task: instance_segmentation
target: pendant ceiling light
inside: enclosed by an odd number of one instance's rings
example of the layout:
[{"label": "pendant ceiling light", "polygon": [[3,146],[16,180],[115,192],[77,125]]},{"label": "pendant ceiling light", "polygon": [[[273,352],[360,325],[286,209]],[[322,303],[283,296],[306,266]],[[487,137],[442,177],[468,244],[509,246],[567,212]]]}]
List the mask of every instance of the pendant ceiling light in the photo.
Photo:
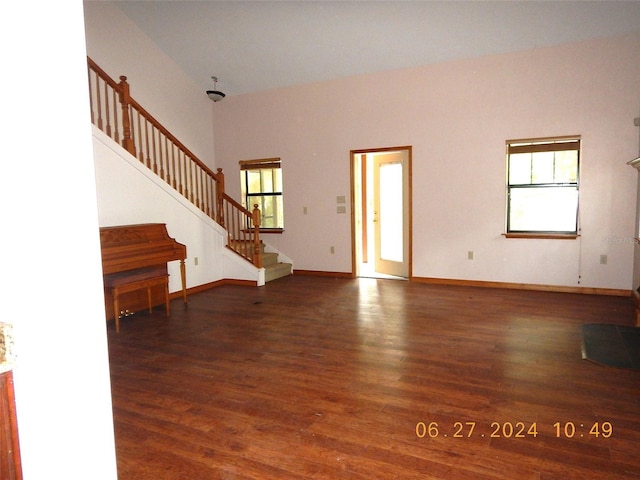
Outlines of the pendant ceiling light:
[{"label": "pendant ceiling light", "polygon": [[208,97],[215,102],[222,100],[225,96],[226,95],[222,92],[217,90],[216,87],[218,79],[214,76],[211,77],[214,82],[214,90],[209,90],[206,92]]}]

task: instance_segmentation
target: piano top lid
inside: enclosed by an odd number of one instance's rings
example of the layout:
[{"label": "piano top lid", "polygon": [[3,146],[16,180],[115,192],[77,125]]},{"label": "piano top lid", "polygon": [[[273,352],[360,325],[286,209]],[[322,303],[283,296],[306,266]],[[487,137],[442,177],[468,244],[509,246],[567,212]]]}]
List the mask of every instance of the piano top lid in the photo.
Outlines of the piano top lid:
[{"label": "piano top lid", "polygon": [[146,224],[139,224],[123,225],[104,227],[100,227],[100,240],[103,248],[113,247],[119,245],[141,243],[151,242],[161,240],[173,240],[168,234],[165,223],[148,223]]},{"label": "piano top lid", "polygon": [[151,222],[149,223],[130,224],[118,225],[106,226],[100,227],[100,230],[123,229],[124,228],[150,228],[158,226],[164,226],[166,230],[166,223],[158,222]]},{"label": "piano top lid", "polygon": [[184,260],[186,256],[186,246],[169,237],[165,223],[150,223],[146,224],[140,224],[100,227],[100,237],[103,268],[103,274],[108,274],[161,264],[174,260]]}]

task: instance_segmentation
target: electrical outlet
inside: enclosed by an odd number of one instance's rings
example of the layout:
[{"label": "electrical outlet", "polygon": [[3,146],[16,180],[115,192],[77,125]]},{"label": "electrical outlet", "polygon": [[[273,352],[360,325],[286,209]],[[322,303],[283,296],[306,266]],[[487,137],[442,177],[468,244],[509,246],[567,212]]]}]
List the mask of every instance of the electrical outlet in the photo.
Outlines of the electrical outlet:
[{"label": "electrical outlet", "polygon": [[198,257],[194,257],[194,265],[197,266],[198,264]]},{"label": "electrical outlet", "polygon": [[600,256],[600,264],[605,265],[607,264],[608,259],[607,255],[603,254],[601,255]]},{"label": "electrical outlet", "polygon": [[333,254],[335,253],[335,248],[334,246],[330,246],[330,253]]},{"label": "electrical outlet", "polygon": [[474,260],[475,256],[475,255],[474,251],[468,251],[468,260]]},{"label": "electrical outlet", "polygon": [[303,206],[303,214],[306,215],[307,215],[308,212],[307,207],[308,206]]}]

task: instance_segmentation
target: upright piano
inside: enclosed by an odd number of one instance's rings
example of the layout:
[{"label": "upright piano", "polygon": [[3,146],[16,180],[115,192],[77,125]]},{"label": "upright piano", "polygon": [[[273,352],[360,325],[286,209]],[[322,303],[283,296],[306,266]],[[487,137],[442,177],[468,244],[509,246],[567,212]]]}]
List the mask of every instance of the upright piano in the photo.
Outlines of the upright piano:
[{"label": "upright piano", "polygon": [[[180,270],[183,301],[187,304],[185,263],[186,255],[186,246],[169,237],[165,223],[141,224],[101,227],[100,234],[103,274],[107,278],[114,275],[125,276],[130,273],[134,275],[142,269],[153,269],[167,274],[167,262],[174,261],[180,261]],[[148,301],[144,292],[138,293],[132,292],[119,303],[124,308],[132,312],[145,308]],[[113,312],[112,303],[113,299],[105,298],[107,318],[113,318],[119,312]],[[154,305],[164,303],[163,291],[152,292]]]}]

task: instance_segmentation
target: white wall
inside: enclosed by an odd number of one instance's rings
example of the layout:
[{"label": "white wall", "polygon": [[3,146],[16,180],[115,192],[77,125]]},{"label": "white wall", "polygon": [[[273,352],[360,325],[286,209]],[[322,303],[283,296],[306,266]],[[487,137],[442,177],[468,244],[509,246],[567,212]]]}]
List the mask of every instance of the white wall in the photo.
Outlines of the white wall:
[{"label": "white wall", "polygon": [[114,3],[102,1],[84,1],[86,33],[87,54],[109,75],[117,81],[122,74],[126,76],[131,88],[131,96],[137,101],[208,166],[215,171],[213,146],[212,117],[212,102],[196,84],[137,27]]},{"label": "white wall", "polygon": [[[227,190],[239,196],[238,160],[281,156],[284,181],[285,232],[279,239],[279,248],[295,260],[297,270],[351,271],[351,217],[335,213],[335,197],[350,193],[350,150],[413,145],[413,275],[421,277],[619,289],[632,288],[633,242],[618,240],[634,238],[636,177],[626,161],[636,156],[638,137],[633,121],[640,104],[640,34],[383,73],[226,98],[215,106],[214,121],[216,164],[227,172]],[[503,238],[505,209],[505,141],[509,139],[581,134],[582,138],[580,240],[569,241]],[[608,265],[599,264],[602,253],[608,255]],[[475,261],[467,260],[467,251],[475,250]],[[329,245],[336,245],[335,255],[329,254]]]},{"label": "white wall", "polygon": [[0,321],[14,324],[16,363],[14,371],[18,426],[25,480],[67,479],[72,480],[109,480],[117,478],[104,310],[91,133],[89,121],[82,2],[76,0],[65,2],[10,2],[3,6],[0,30],[4,73],[0,78],[3,158],[2,185],[0,189],[0,248],[3,253]]}]

